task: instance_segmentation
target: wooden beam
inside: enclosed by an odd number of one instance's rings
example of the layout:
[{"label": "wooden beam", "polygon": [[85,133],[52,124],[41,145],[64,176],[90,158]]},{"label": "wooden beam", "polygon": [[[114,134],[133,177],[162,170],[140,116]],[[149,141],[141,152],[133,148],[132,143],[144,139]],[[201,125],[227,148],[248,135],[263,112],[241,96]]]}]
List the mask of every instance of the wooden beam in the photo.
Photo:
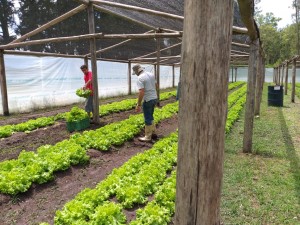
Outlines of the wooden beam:
[{"label": "wooden beam", "polygon": [[249,45],[235,42],[232,42],[232,45],[235,46],[249,48],[250,46]]},{"label": "wooden beam", "polygon": [[[128,40],[123,41],[117,44],[112,45],[103,49],[96,51],[96,54],[105,52],[119,46],[121,46],[131,41],[132,41],[132,39],[128,39]],[[145,33],[145,34],[153,32],[153,30],[150,31],[146,32]],[[86,55],[86,56],[90,56],[90,53]]]},{"label": "wooden beam", "polygon": [[121,34],[109,35],[105,35],[101,33],[89,34],[67,37],[51,38],[40,40],[26,41],[26,42],[3,45],[0,45],[0,49],[9,49],[17,47],[42,44],[69,41],[78,41],[88,39],[138,39],[142,39],[163,38],[170,38],[181,37],[183,33],[177,32],[179,33],[167,33],[147,34]]},{"label": "wooden beam", "polygon": [[238,0],[238,3],[242,20],[248,30],[248,35],[249,35],[251,40],[254,41],[258,38],[259,38],[259,33],[258,29],[254,20],[254,1],[252,0]]},{"label": "wooden beam", "polygon": [[12,43],[18,43],[34,35],[39,33],[40,32],[45,30],[62,21],[80,12],[85,9],[86,9],[86,7],[85,5],[81,5],[77,7],[62,15],[47,23],[32,31],[11,42]]},{"label": "wooden beam", "polygon": [[178,19],[183,21],[184,17],[173,14],[160,11],[153,10],[141,7],[140,7],[129,5],[113,2],[106,1],[100,0],[90,0],[90,2],[95,4],[102,5],[106,5],[129,10],[135,11],[142,12],[158,16],[160,16],[173,19]]},{"label": "wooden beam", "polygon": [[1,91],[2,103],[3,115],[5,116],[9,116],[8,99],[7,89],[6,76],[5,68],[4,57],[4,51],[0,49],[0,81]]},{"label": "wooden beam", "polygon": [[27,55],[41,57],[45,57],[49,56],[54,57],[73,58],[84,58],[84,56],[78,55],[70,55],[66,54],[50,53],[42,52],[26,51],[8,50],[4,50],[4,54],[15,55]]},{"label": "wooden beam", "polygon": [[106,13],[112,15],[119,17],[128,21],[132,22],[148,29],[156,30],[157,28],[148,24],[142,22],[137,20],[135,20],[131,18],[118,13],[102,7],[97,5],[94,5],[95,9],[98,11]]},{"label": "wooden beam", "polygon": [[248,33],[248,29],[247,28],[243,28],[235,26],[234,25],[232,31],[233,29],[233,34],[247,34]]},{"label": "wooden beam", "polygon": [[231,50],[231,53],[235,53],[244,55],[248,55],[249,57],[249,53],[248,52],[244,52],[235,50]]},{"label": "wooden beam", "polygon": [[[145,55],[130,59],[130,60],[134,60],[141,59],[141,58],[156,54],[156,52],[152,52],[150,53]],[[167,50],[178,46],[181,45],[181,41],[180,43],[175,44],[171,46],[161,49],[161,52]]]},{"label": "wooden beam", "polygon": [[259,49],[259,39],[257,39],[257,40],[251,43],[250,46],[250,50],[249,67],[248,72],[247,91],[245,111],[244,133],[243,142],[243,151],[244,153],[248,153],[252,152],[252,146],[253,126],[254,120],[255,98],[255,94],[257,71],[257,64]]},{"label": "wooden beam", "polygon": [[[177,58],[181,58],[181,56],[179,55],[175,56],[172,56],[160,57],[160,59],[170,59]],[[145,61],[150,60],[157,60],[157,57],[154,57],[150,58],[134,58],[137,60],[141,60],[139,61],[147,60]]]}]

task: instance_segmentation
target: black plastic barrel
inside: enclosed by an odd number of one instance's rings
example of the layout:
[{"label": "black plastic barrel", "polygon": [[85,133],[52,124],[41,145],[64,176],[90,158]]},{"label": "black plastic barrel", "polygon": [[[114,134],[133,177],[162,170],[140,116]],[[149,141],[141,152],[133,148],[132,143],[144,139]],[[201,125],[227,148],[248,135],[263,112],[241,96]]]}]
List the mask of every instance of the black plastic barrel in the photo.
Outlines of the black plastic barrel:
[{"label": "black plastic barrel", "polygon": [[268,86],[268,106],[275,106],[282,107],[283,105],[283,86]]}]

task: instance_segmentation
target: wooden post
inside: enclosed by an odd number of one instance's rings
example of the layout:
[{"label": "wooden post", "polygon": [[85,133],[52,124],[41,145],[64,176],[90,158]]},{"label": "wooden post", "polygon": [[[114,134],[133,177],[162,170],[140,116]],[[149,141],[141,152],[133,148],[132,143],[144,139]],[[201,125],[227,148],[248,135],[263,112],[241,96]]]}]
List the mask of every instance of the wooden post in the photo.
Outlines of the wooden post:
[{"label": "wooden post", "polygon": [[[232,33],[233,0],[226,1],[220,0],[190,0],[185,2],[184,9],[184,33],[189,35],[183,35],[181,90],[179,105],[179,126],[178,155],[175,216],[175,225],[181,225],[220,224],[220,207],[223,166],[225,135],[225,129],[228,85],[230,65],[230,53]],[[215,49],[213,46],[219,46]]]},{"label": "wooden post", "polygon": [[256,83],[255,104],[255,110],[254,114],[257,116],[261,115],[260,114],[260,108],[262,95],[264,79],[263,78],[263,64],[262,66],[263,61],[262,56],[259,54],[257,65],[257,76]]},{"label": "wooden post", "polygon": [[285,73],[284,74],[285,69],[285,65],[282,65],[282,71],[281,82],[280,83],[283,87],[284,82],[283,84],[284,79],[285,75],[284,77]]},{"label": "wooden post", "polygon": [[280,85],[281,75],[281,66],[279,66],[277,70],[277,76],[276,85]]},{"label": "wooden post", "polygon": [[286,68],[285,73],[286,71],[285,76],[285,86],[284,84],[285,88],[285,95],[287,95],[288,87],[288,72],[289,64],[287,61],[286,66]]},{"label": "wooden post", "polygon": [[295,103],[295,92],[296,76],[296,59],[293,60],[292,69],[292,86],[291,101],[293,103]]},{"label": "wooden post", "polygon": [[254,40],[250,45],[249,67],[248,73],[247,92],[247,97],[245,109],[245,122],[244,126],[243,147],[243,151],[244,153],[248,153],[252,152],[252,145],[253,125],[254,119],[255,97],[255,92],[257,68],[257,61],[259,49],[259,39]]},{"label": "wooden post", "polygon": [[237,69],[239,68],[235,67],[234,70],[235,68],[235,83],[237,80]]},{"label": "wooden post", "polygon": [[160,54],[161,56],[160,51],[160,40],[162,39],[158,38],[156,39],[157,49],[157,56],[156,71],[156,79],[158,86],[157,91],[158,101],[158,105],[160,105]]},{"label": "wooden post", "polygon": [[172,65],[172,86],[174,89],[175,85],[175,65]]},{"label": "wooden post", "polygon": [[84,63],[88,68],[88,57],[86,55],[84,58]]},{"label": "wooden post", "polygon": [[277,69],[275,68],[273,68],[273,83],[276,83]]},{"label": "wooden post", "polygon": [[[98,84],[97,67],[96,48],[96,39],[91,37],[90,42],[91,64],[93,76],[93,81],[92,79],[93,85],[93,121],[95,124],[99,124],[100,123],[99,112],[99,103]],[[94,13],[93,6],[94,5],[90,4],[88,6],[88,16],[89,28],[89,32],[90,34],[94,34],[95,32]]]},{"label": "wooden post", "polygon": [[0,77],[1,93],[2,101],[3,115],[5,116],[9,116],[8,101],[7,89],[6,76],[5,68],[4,57],[4,50],[1,50],[0,48]]},{"label": "wooden post", "polygon": [[131,63],[129,60],[128,65],[128,95],[131,95],[132,93],[131,76],[132,75],[131,68]]},{"label": "wooden post", "polygon": [[233,69],[234,69],[232,65],[231,69],[232,81],[231,79],[232,84],[234,82],[233,79]]}]

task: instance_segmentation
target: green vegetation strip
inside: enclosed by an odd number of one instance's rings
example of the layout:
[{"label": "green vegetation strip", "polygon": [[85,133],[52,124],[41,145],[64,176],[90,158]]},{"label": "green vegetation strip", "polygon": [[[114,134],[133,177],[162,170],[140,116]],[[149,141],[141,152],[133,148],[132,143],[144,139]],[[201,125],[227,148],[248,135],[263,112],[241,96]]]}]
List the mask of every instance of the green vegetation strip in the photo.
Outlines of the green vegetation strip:
[{"label": "green vegetation strip", "polygon": [[[133,139],[134,135],[138,134],[144,126],[144,119],[142,114],[138,114],[130,117],[129,119],[107,125],[96,130],[86,131],[81,134],[78,133],[71,136],[70,140],[65,140],[53,146],[49,145],[42,146],[38,148],[36,153],[23,151],[19,155],[18,159],[5,161],[0,163],[0,192],[3,193],[14,195],[18,193],[27,191],[33,182],[39,183],[43,183],[53,179],[53,172],[60,170],[68,169],[72,165],[85,162],[89,159],[85,151],[90,148],[94,148],[100,150],[108,150],[111,145],[119,145],[128,140]],[[172,117],[172,115],[178,111],[178,102],[169,104],[160,109],[156,108],[155,113],[155,122],[158,122],[164,119]]]},{"label": "green vegetation strip", "polygon": [[[300,132],[300,115],[299,104],[290,103],[290,88],[287,96],[284,96],[284,107],[268,107],[268,90],[266,85],[264,88],[260,117],[254,120],[253,145],[253,154],[241,154],[243,143],[244,115],[239,119],[241,122],[236,123],[234,127],[226,137],[226,141],[222,201],[221,211],[222,221],[225,224],[247,224],[251,225],[262,224],[278,224],[293,225],[300,224],[300,146],[299,142]],[[295,102],[299,102],[298,98]]]},{"label": "green vegetation strip", "polygon": [[[41,117],[36,119],[32,119],[28,121],[18,124],[14,125],[10,125],[0,126],[0,138],[10,137],[14,132],[29,132],[36,129],[52,125],[58,120],[66,119],[71,112],[67,112],[65,113],[60,113],[54,116],[45,117]],[[100,116],[105,116],[111,113],[119,112],[129,110],[135,107],[136,103],[136,99],[127,99],[119,102],[115,102],[99,106],[100,112]],[[160,94],[160,100],[163,101],[168,99],[172,97],[172,96],[176,96],[176,91],[169,92],[165,92]],[[246,82],[236,82],[234,83],[230,83],[228,89],[231,90],[245,83]]]},{"label": "green vegetation strip", "polygon": [[[132,208],[134,204],[147,202],[147,196],[157,192],[157,191],[166,178],[166,173],[172,169],[176,162],[177,144],[177,133],[175,133],[155,143],[151,149],[133,157],[119,168],[113,170],[111,174],[104,180],[97,185],[95,189],[91,189],[87,188],[80,193],[72,200],[66,204],[62,211],[56,211],[55,224],[79,224],[83,225],[88,224],[125,224],[126,219],[121,210],[124,208]],[[104,204],[112,206],[115,205],[110,212],[106,211],[105,215],[100,209]],[[110,202],[108,200],[114,196],[115,196],[121,204]]]},{"label": "green vegetation strip", "polygon": [[[119,122],[113,123],[98,129],[75,134],[70,137],[70,140],[66,140],[53,146],[48,145],[39,147],[37,153],[22,151],[18,159],[14,160],[8,160],[0,163],[0,192],[3,193],[14,195],[18,193],[27,191],[34,182],[41,184],[53,179],[53,174],[55,171],[67,169],[72,165],[88,162],[88,157],[86,154],[86,150],[90,148],[107,151],[112,145],[121,145],[126,141],[131,139],[140,132],[144,125],[144,119],[142,114],[130,116],[130,118]],[[155,121],[156,123],[164,119],[169,118],[178,111],[178,102],[169,104],[160,109],[156,108],[155,113]]]},{"label": "green vegetation strip", "polygon": [[[65,112],[67,113],[60,113],[54,116],[37,118],[38,119],[32,119],[28,121],[18,124],[14,125],[10,125],[0,126],[0,138],[3,138],[11,136],[14,132],[28,132],[39,128],[48,126],[52,125],[58,120],[67,118],[70,112]],[[107,115],[111,113],[119,112],[129,110],[135,107],[136,105],[136,99],[126,99],[128,100],[123,100],[119,102],[115,102],[100,106],[99,108],[100,110],[100,116],[104,116]],[[168,92],[162,93],[160,95],[160,99],[161,101],[166,100],[172,97],[172,96],[176,96],[176,91],[170,91],[172,92]]]},{"label": "green vegetation strip", "polygon": [[[177,143],[178,139],[177,132],[172,134],[168,137],[157,142],[151,149],[132,158],[120,168],[114,170],[106,179],[99,183],[95,189],[85,189],[64,206],[63,210],[56,212],[55,224],[83,224],[99,224],[103,225],[108,224],[126,224],[126,218],[122,210],[125,208],[133,208],[135,204],[147,203],[147,196],[154,194],[154,200],[147,204],[144,208],[137,210],[137,215],[136,220],[131,222],[130,225],[145,224],[167,224],[170,222],[175,209],[176,173],[172,172],[170,177],[167,179],[167,172],[175,165],[177,156]],[[105,211],[105,214],[97,209],[103,209],[105,204],[112,212]],[[115,196],[119,203],[109,202],[108,200]],[[233,106],[228,114],[230,116],[232,112],[237,113]],[[235,106],[243,103],[236,102]]]}]

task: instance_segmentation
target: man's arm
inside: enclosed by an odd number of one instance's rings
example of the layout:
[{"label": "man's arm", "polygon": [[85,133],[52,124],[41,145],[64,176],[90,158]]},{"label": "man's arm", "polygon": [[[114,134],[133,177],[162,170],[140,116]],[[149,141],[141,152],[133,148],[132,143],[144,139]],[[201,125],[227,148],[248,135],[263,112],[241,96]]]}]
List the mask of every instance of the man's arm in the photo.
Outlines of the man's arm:
[{"label": "man's arm", "polygon": [[144,97],[145,92],[144,89],[144,88],[140,89],[139,88],[138,99],[136,109],[137,112],[141,111],[141,107],[142,101]]}]

